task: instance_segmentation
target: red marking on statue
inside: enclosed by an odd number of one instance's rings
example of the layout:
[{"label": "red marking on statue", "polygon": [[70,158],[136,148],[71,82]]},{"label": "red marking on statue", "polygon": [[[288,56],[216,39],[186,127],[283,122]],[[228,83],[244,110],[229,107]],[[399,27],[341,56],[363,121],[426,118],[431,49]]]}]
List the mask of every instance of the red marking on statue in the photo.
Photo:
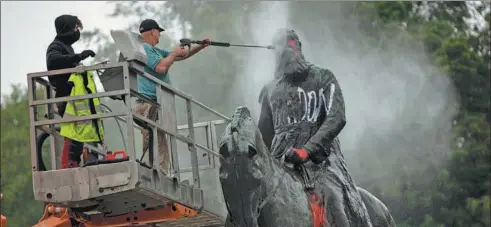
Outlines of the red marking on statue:
[{"label": "red marking on statue", "polygon": [[308,152],[304,149],[296,149],[295,151],[301,159],[302,161],[306,161],[308,157]]},{"label": "red marking on statue", "polygon": [[326,212],[322,202],[318,195],[313,192],[309,192],[308,195],[309,202],[313,223],[313,227],[327,227],[326,214]]},{"label": "red marking on statue", "polygon": [[288,45],[292,48],[296,50],[296,44],[295,40],[289,39],[288,41]]},{"label": "red marking on statue", "polygon": [[299,52],[297,48],[295,40],[291,39],[289,39],[288,42],[288,46],[290,46],[294,51],[296,56],[297,55],[298,57]]}]

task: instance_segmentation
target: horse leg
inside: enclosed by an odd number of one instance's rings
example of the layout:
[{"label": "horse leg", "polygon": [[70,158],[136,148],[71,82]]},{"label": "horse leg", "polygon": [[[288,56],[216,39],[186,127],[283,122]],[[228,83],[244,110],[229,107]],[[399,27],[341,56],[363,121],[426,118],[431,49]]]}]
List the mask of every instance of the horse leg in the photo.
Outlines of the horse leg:
[{"label": "horse leg", "polygon": [[330,226],[343,227],[370,227],[372,226],[369,215],[361,198],[355,186],[350,185],[348,182],[342,181],[334,172],[328,171],[321,175],[317,175],[321,177],[316,180],[316,188],[314,190],[321,198],[326,211],[326,219]]},{"label": "horse leg", "polygon": [[325,211],[324,213],[326,222],[323,227],[351,227],[344,209],[341,193],[337,192],[331,187],[322,186],[324,187],[320,190],[315,190],[315,195],[320,198],[321,202],[320,202],[323,207]]}]

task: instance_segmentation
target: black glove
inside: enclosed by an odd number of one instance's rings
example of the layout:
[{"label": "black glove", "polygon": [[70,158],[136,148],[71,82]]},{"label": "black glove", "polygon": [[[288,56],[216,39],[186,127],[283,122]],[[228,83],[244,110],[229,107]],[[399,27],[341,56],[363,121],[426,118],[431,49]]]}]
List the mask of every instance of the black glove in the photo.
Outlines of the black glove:
[{"label": "black glove", "polygon": [[93,57],[96,55],[92,50],[86,50],[82,51],[79,55],[81,59],[82,60],[83,60],[90,56]]}]

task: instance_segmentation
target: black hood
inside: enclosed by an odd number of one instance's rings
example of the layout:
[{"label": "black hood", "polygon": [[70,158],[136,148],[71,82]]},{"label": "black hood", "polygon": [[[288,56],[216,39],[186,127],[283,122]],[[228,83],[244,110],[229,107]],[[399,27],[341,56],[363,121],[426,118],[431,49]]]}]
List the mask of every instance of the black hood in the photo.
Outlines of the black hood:
[{"label": "black hood", "polygon": [[298,36],[294,30],[286,29],[279,29],[275,34],[273,40],[273,45],[275,48],[276,64],[275,77],[283,77],[290,78],[296,80],[303,80],[308,73],[311,64],[305,60],[302,50],[301,43]]},{"label": "black hood", "polygon": [[[70,15],[61,15],[55,19],[55,26],[57,34],[56,39],[57,39],[68,45],[71,45],[80,39],[80,31],[83,27],[81,22],[76,16]],[[79,30],[75,32],[74,29],[77,24],[79,26]]]}]

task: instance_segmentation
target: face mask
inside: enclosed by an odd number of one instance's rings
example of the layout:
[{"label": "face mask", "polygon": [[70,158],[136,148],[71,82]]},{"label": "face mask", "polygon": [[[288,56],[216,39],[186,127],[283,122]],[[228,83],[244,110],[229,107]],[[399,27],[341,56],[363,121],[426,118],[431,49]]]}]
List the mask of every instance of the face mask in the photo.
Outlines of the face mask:
[{"label": "face mask", "polygon": [[69,32],[66,33],[57,35],[57,38],[61,39],[63,42],[69,45],[71,45],[80,39],[81,34],[79,30],[75,31]]},{"label": "face mask", "polygon": [[79,40],[81,35],[80,31],[78,29],[75,33],[74,31],[73,41],[75,42]]},{"label": "face mask", "polygon": [[71,44],[72,44],[79,40],[80,39],[80,35],[81,35],[79,30],[76,31],[68,33],[66,37],[66,41],[70,43]]}]

